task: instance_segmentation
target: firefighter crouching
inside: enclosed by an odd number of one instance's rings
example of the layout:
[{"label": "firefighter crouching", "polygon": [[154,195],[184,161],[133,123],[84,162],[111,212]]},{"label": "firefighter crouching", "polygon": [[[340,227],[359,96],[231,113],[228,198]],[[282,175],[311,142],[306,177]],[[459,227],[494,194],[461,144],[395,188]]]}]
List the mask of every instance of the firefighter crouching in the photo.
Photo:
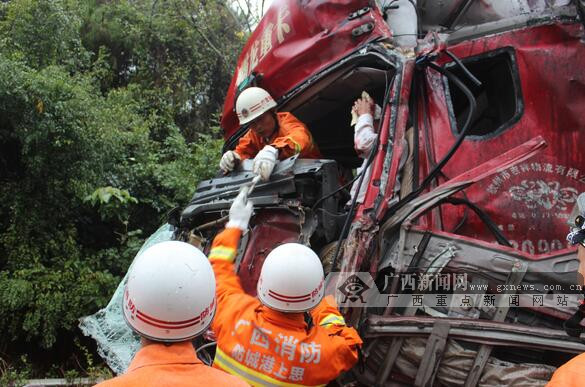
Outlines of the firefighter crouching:
[{"label": "firefighter crouching", "polygon": [[[578,271],[581,276],[585,276],[585,192],[579,195],[575,209],[570,217],[571,230],[566,239],[573,245],[577,245],[578,251],[579,267]],[[571,360],[556,370],[547,387],[561,387],[583,386],[585,377],[585,352],[571,359]],[[579,336],[583,333],[583,329],[580,324],[581,320],[585,317],[585,305],[582,300],[578,310],[572,318],[565,323],[565,328],[570,335],[575,336]],[[583,282],[579,285],[583,286]]]},{"label": "firefighter crouching", "polygon": [[358,347],[363,343],[355,329],[347,327],[332,297],[324,297],[324,275],[320,260],[310,248],[296,243],[288,243],[277,247],[266,257],[258,284],[258,299],[245,293],[235,272],[233,262],[240,236],[247,228],[253,210],[251,202],[246,203],[246,194],[243,190],[232,204],[226,229],[214,238],[209,258],[217,279],[217,296],[218,308],[212,327],[217,339],[217,348],[213,366],[238,376],[253,385],[315,386],[324,385],[352,367],[358,359]]},{"label": "firefighter crouching", "polygon": [[216,308],[215,279],[211,266],[203,253],[193,246],[183,242],[169,241],[157,244],[149,248],[139,256],[130,270],[124,291],[123,306],[123,313],[125,320],[132,329],[141,336],[142,346],[133,359],[126,373],[97,385],[101,387],[126,386],[145,387],[143,386],[189,386],[200,385],[233,387],[249,385],[238,378],[203,364],[197,357],[191,341],[195,337],[205,332],[213,320]]},{"label": "firefighter crouching", "polygon": [[258,87],[251,87],[244,90],[238,97],[236,103],[236,111],[240,125],[249,124],[250,130],[242,137],[234,150],[226,151],[220,161],[220,167],[225,174],[232,171],[238,162],[244,159],[254,158],[253,172],[260,175],[263,181],[268,180],[277,161],[299,154],[301,158],[307,158],[320,159],[321,155],[307,127],[292,114],[287,112],[276,113],[276,103],[267,91]]}]

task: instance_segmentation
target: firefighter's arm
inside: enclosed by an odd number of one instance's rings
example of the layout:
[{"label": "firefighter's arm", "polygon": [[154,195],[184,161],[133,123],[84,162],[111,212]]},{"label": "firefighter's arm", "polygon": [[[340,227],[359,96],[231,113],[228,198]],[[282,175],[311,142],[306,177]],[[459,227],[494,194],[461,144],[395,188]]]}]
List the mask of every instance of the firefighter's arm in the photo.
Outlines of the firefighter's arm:
[{"label": "firefighter's arm", "polygon": [[344,319],[339,310],[333,296],[329,295],[324,298],[318,306],[311,311],[311,314],[314,324],[326,329],[332,334],[344,337],[348,346],[362,345],[362,340],[354,329],[347,326]]},{"label": "firefighter's arm", "polygon": [[357,331],[353,328],[347,326],[343,317],[340,313],[333,296],[330,295],[325,297],[317,307],[310,312],[314,323],[322,328],[326,329],[333,343],[336,343],[336,358],[331,360],[331,365],[340,371],[345,371],[350,369],[358,361],[358,349],[363,343]]},{"label": "firefighter's arm", "polygon": [[210,251],[209,258],[211,264],[216,278],[216,289],[217,301],[219,308],[223,304],[229,295],[234,294],[244,293],[239,277],[235,273],[235,269],[233,263],[237,252],[237,248],[242,232],[238,227],[231,227],[226,229],[216,236],[214,240]]},{"label": "firefighter's arm", "polygon": [[322,301],[311,311],[311,316],[315,324],[323,327],[328,328],[334,325],[341,326],[346,326],[345,321],[342,315],[340,314],[333,296],[329,295],[324,297]]},{"label": "firefighter's arm", "polygon": [[233,262],[235,258],[239,241],[243,231],[247,230],[249,221],[253,211],[253,207],[252,203],[247,201],[248,187],[243,187],[229,209],[229,220],[226,225],[226,229],[216,236],[212,244],[210,252],[209,259],[216,277],[218,305],[220,306],[226,297],[232,294],[244,293],[238,276],[235,274]]},{"label": "firefighter's arm", "polygon": [[546,387],[558,387],[577,386],[581,384],[583,378],[583,374],[575,371],[566,371],[560,368],[561,371],[557,370],[553,375]]},{"label": "firefighter's arm", "polygon": [[234,151],[240,156],[242,160],[247,159],[254,158],[260,149],[252,131],[253,130],[249,130],[245,135],[241,137]]},{"label": "firefighter's arm", "polygon": [[229,324],[230,316],[233,312],[235,305],[240,304],[243,299],[247,297],[241,285],[240,279],[235,272],[233,262],[235,258],[240,237],[243,231],[247,230],[249,221],[253,211],[252,203],[247,201],[248,187],[244,187],[234,201],[229,212],[229,220],[226,225],[226,229],[216,236],[213,242],[209,257],[210,262],[216,278],[216,290],[217,302],[216,315],[212,324],[212,328],[216,335],[221,335],[222,328]]},{"label": "firefighter's arm", "polygon": [[585,368],[585,354],[582,354],[575,357],[556,370],[546,387],[557,387],[574,386],[583,385],[582,381]]},{"label": "firefighter's arm", "polygon": [[237,247],[242,231],[238,228],[231,228],[226,229],[216,236],[213,242],[209,257],[211,265],[215,275],[216,281],[216,295],[217,305],[215,315],[211,327],[216,336],[216,339],[225,333],[225,329],[229,329],[231,323],[232,313],[237,305],[241,304],[246,295],[241,285],[240,279],[235,273],[233,261],[235,257]]},{"label": "firefighter's arm", "polygon": [[302,122],[295,118],[292,114],[288,114],[279,122],[281,130],[282,136],[277,137],[270,145],[277,149],[279,152],[279,158],[281,160],[302,152],[303,150],[308,149],[313,146],[313,142],[312,137],[307,128]]}]

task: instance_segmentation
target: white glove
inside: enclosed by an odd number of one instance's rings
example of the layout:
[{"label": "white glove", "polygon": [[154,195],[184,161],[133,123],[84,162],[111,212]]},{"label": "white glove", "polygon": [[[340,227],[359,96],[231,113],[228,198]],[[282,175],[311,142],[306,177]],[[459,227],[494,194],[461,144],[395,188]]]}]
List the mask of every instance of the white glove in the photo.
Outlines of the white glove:
[{"label": "white glove", "polygon": [[253,166],[253,173],[260,175],[263,181],[268,181],[273,170],[275,166],[278,156],[278,150],[270,145],[266,145],[262,150],[260,150],[254,159]]},{"label": "white glove", "polygon": [[[381,117],[381,107],[377,104],[373,100],[366,91],[362,91],[360,99],[364,101],[369,104],[372,104],[374,107],[373,112],[373,118],[378,121]],[[354,104],[351,111],[351,117],[352,115],[350,126],[354,126],[357,122],[360,115],[357,110],[356,104],[359,100],[358,98]]]},{"label": "white glove", "polygon": [[240,158],[239,154],[234,151],[230,150],[230,151],[225,152],[222,157],[219,164],[220,168],[224,173],[228,173],[234,169],[236,164],[236,160],[241,162],[241,156]]},{"label": "white glove", "polygon": [[230,208],[229,215],[229,220],[226,225],[226,228],[238,228],[243,231],[246,231],[253,211],[253,203],[248,201],[247,200],[248,187],[243,187],[238,195],[235,199]]}]

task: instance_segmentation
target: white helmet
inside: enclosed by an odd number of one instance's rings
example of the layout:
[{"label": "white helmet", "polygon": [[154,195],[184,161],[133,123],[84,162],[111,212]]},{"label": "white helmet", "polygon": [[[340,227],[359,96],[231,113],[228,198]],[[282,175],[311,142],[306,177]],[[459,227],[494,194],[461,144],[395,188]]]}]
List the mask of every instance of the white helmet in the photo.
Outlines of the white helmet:
[{"label": "white helmet", "polygon": [[277,106],[276,103],[270,94],[264,89],[257,87],[250,87],[241,92],[241,93],[238,97],[236,103],[236,112],[241,126],[255,119],[264,113]]},{"label": "white helmet", "polygon": [[258,297],[262,303],[270,308],[283,312],[304,312],[317,306],[324,296],[324,274],[322,265],[319,258],[309,247],[296,243],[288,243],[279,246],[269,253],[262,267],[257,289]]},{"label": "white helmet", "polygon": [[177,241],[166,241],[148,248],[139,256],[129,272],[124,291],[123,312],[125,320],[135,332],[151,340],[166,342],[186,341],[204,332],[213,320],[216,306],[215,291],[215,277],[207,258],[200,250],[189,244]]}]

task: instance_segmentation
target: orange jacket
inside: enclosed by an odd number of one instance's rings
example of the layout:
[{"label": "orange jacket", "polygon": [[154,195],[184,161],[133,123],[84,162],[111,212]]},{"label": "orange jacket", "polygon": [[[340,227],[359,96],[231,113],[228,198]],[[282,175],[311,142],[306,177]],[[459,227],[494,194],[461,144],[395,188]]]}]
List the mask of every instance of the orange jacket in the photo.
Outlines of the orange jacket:
[{"label": "orange jacket", "polygon": [[254,158],[259,151],[266,145],[270,145],[279,150],[279,159],[282,160],[299,153],[301,158],[307,158],[318,159],[322,157],[317,146],[314,142],[310,132],[306,126],[292,114],[287,112],[281,113],[277,113],[278,129],[276,133],[270,138],[263,138],[259,136],[251,129],[240,139],[238,144],[235,149],[242,159]]},{"label": "orange jacket", "polygon": [[144,346],[137,352],[128,369],[124,374],[98,384],[97,387],[114,387],[118,386],[131,387],[143,387],[148,386],[167,387],[196,386],[200,385],[213,386],[239,387],[248,386],[243,380],[203,364],[197,357],[191,342],[187,341],[167,345],[159,343],[154,343]]},{"label": "orange jacket", "polygon": [[309,329],[302,312],[286,314],[271,309],[261,304],[258,299],[245,293],[241,286],[239,278],[234,272],[233,262],[241,232],[238,228],[228,228],[215,237],[209,257],[217,280],[217,310],[212,326],[217,339],[217,349],[213,366],[238,376],[253,385],[306,386],[324,385],[335,378],[342,372],[350,369],[358,360],[357,347],[363,343],[355,329],[347,327],[335,304],[333,297],[327,297],[314,309],[310,312],[314,325]]},{"label": "orange jacket", "polygon": [[582,386],[584,385],[585,369],[585,352],[575,357],[560,367],[556,370],[547,386],[548,387],[565,387]]}]

